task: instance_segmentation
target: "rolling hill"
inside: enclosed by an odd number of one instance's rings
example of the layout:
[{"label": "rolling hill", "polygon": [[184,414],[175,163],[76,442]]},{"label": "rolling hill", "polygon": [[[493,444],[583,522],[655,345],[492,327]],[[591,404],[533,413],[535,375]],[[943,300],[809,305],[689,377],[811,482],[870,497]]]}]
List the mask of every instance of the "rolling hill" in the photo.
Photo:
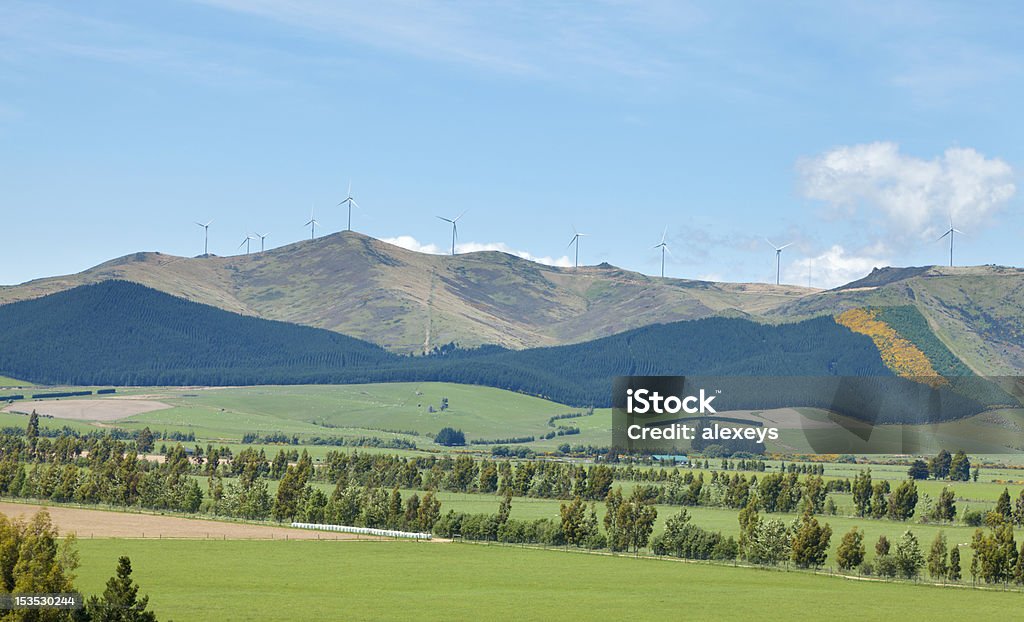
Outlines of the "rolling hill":
[{"label": "rolling hill", "polygon": [[948,267],[892,268],[877,269],[864,278],[835,289],[821,292],[781,304],[766,313],[767,318],[790,319],[837,313],[853,308],[912,306],[923,316],[934,335],[976,373],[984,375],[1018,375],[1024,368],[1024,269],[997,266]]},{"label": "rolling hill", "polygon": [[35,298],[82,285],[115,279],[135,282],[174,295],[236,313],[327,329],[376,343],[395,353],[422,352],[453,341],[468,348],[487,343],[515,349],[580,342],[651,324],[732,314],[756,316],[782,303],[796,300],[812,291],[801,287],[754,284],[726,284],[650,277],[605,265],[570,269],[545,266],[501,252],[477,252],[452,257],[415,253],[354,232],[342,232],[256,254],[225,257],[184,258],[157,253],[138,253],[113,260],[74,275],[37,280],[13,287],[0,287],[0,304]]},{"label": "rolling hill", "polygon": [[326,330],[246,316],[176,297],[135,283],[115,280],[79,287],[35,299],[0,306],[0,372],[42,383],[84,385],[242,385],[442,381],[489,386],[526,393],[577,406],[608,405],[613,375],[779,375],[812,376],[845,375],[890,376],[871,338],[853,332],[826,316],[791,324],[770,325],[739,318],[713,318],[652,325],[579,344],[512,351],[492,346],[471,350],[446,350],[427,356],[396,355],[376,345]]},{"label": "rolling hill", "polygon": [[1024,269],[991,266],[883,268],[842,287],[825,291],[782,285],[726,283],[651,277],[605,264],[574,269],[545,266],[501,252],[476,252],[453,257],[415,253],[354,232],[342,232],[251,255],[186,258],[148,252],[121,257],[74,275],[42,279],[15,286],[0,287],[0,305],[37,298],[83,285],[121,279],[234,313],[330,330],[377,344],[395,354],[423,353],[453,341],[466,348],[488,344],[520,349],[580,343],[654,324],[715,317],[738,317],[773,323],[795,322],[859,307],[915,307],[937,339],[977,374],[1019,374],[1024,365]]}]

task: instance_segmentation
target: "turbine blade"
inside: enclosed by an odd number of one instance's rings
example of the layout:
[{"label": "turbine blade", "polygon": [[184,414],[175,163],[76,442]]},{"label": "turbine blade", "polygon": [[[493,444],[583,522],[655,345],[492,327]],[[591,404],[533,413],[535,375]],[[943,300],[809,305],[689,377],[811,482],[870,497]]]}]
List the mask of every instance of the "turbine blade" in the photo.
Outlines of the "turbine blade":
[{"label": "turbine blade", "polygon": [[664,244],[667,236],[667,232],[668,226],[666,226],[661,237],[660,243]]},{"label": "turbine blade", "polygon": [[780,251],[790,246],[792,246],[793,243],[789,243],[777,249],[778,250]]},{"label": "turbine blade", "polygon": [[461,214],[452,221],[453,223],[456,222],[463,217],[468,210],[464,210]]},{"label": "turbine blade", "polygon": [[352,205],[357,208],[359,208],[359,206],[357,202],[353,199],[350,198],[349,200],[351,204]]},{"label": "turbine blade", "polygon": [[954,231],[951,229],[946,232],[935,241],[940,241],[949,235]]},{"label": "turbine blade", "polygon": [[951,230],[954,232],[962,235],[966,235],[965,233],[955,228]]},{"label": "turbine blade", "polygon": [[436,217],[444,221],[454,224],[454,221],[444,217],[438,216]]},{"label": "turbine blade", "polygon": [[773,249],[777,250],[778,248],[776,245],[767,238],[765,236],[765,240]]}]

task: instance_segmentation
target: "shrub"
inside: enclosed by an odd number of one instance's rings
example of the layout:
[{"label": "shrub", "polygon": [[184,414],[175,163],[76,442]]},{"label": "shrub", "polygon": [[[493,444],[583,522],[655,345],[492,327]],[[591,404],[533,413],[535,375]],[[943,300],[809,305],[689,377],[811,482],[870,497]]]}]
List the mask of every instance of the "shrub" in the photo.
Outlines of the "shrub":
[{"label": "shrub", "polygon": [[462,446],[466,444],[465,436],[461,430],[456,430],[449,427],[445,427],[440,430],[434,439],[435,443],[445,446]]}]

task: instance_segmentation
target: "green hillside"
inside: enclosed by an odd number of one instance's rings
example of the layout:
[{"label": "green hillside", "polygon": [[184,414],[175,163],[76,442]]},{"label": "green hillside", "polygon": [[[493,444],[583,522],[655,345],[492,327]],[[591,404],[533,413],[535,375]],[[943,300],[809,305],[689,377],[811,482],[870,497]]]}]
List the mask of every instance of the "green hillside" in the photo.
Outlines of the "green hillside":
[{"label": "green hillside", "polygon": [[833,290],[823,292],[781,305],[770,311],[767,316],[780,319],[812,316],[823,313],[834,314],[856,307],[891,307],[914,306],[936,338],[974,372],[986,375],[1017,375],[1024,366],[1024,270],[997,266],[964,267],[888,268],[877,270],[863,279]]},{"label": "green hillside", "polygon": [[34,386],[30,383],[12,378],[6,376],[0,375],[0,387],[7,388],[14,388],[27,387]]},{"label": "green hillside", "polygon": [[767,325],[739,318],[715,318],[654,325],[579,344],[515,351],[492,347],[473,350],[443,350],[431,356],[397,356],[369,343],[328,331],[230,313],[125,281],[109,281],[0,307],[0,371],[51,384],[86,385],[226,385],[441,381],[490,386],[536,395],[579,406],[600,406],[609,403],[611,378],[621,375],[698,375],[889,376],[872,341],[822,317],[794,324]]},{"label": "green hillside", "polygon": [[132,281],[177,296],[239,314],[326,329],[368,341],[397,354],[422,353],[455,341],[465,348],[486,344],[519,349],[579,343],[654,324],[713,317],[741,317],[770,322],[793,322],[824,315],[833,315],[854,307],[915,307],[938,340],[976,374],[1012,375],[1024,369],[1024,270],[997,266],[881,268],[859,280],[827,292],[788,285],[725,283],[652,277],[603,264],[575,269],[546,266],[497,251],[451,256],[415,253],[354,232],[342,232],[251,255],[186,258],[150,252],[127,255],[74,275],[42,279],[15,286],[0,287],[0,304],[32,299],[87,284],[113,280]]},{"label": "green hillside", "polygon": [[[606,447],[611,443],[611,410],[579,408],[531,396],[486,387],[445,383],[416,383],[227,387],[198,389],[190,388],[154,387],[118,391],[118,397],[98,398],[122,405],[128,396],[142,396],[166,404],[167,408],[100,422],[43,417],[41,427],[56,430],[68,427],[80,433],[118,429],[133,431],[148,427],[154,431],[195,435],[200,442],[228,443],[240,449],[239,441],[247,434],[296,436],[303,445],[318,437],[401,439],[415,443],[420,449],[434,448],[433,437],[443,426],[463,430],[471,448],[487,452],[496,444],[523,446],[535,451],[553,451],[560,445]],[[920,439],[922,452],[934,453],[943,448],[955,447],[978,453],[1002,453],[1023,451],[1017,431],[1024,427],[1024,409],[1003,409],[928,427],[877,426],[871,435],[872,451],[891,443],[893,454],[901,451],[905,433]],[[850,453],[867,450],[867,443],[836,426],[808,428],[791,424],[780,431],[780,441],[768,443],[769,452],[816,453],[810,441],[818,434],[850,440]],[[0,411],[0,428],[25,429],[26,416]],[[62,412],[49,409],[55,402],[31,401],[14,405],[16,411]],[[843,422],[842,416],[802,408],[798,411],[812,421]],[[578,433],[545,437],[561,427],[578,429]],[[309,447],[314,457],[322,457],[332,446]],[[531,438],[535,440],[521,443],[495,442]]]}]

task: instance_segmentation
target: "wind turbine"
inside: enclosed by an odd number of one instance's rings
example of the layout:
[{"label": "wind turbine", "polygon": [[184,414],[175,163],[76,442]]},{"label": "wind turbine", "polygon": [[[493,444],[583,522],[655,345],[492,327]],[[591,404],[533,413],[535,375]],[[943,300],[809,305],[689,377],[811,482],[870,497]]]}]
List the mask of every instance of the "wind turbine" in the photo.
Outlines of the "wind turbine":
[{"label": "wind turbine", "polygon": [[205,223],[196,222],[196,224],[204,229],[205,236],[204,237],[204,256],[208,254],[208,230],[213,221],[212,220],[204,224]]},{"label": "wind turbine", "polygon": [[256,233],[255,236],[259,238],[261,242],[261,248],[260,253],[264,252],[265,248],[265,238],[270,236],[268,235],[270,234],[262,234]]},{"label": "wind turbine", "polygon": [[454,257],[455,253],[455,244],[457,236],[457,221],[463,217],[466,212],[465,211],[457,217],[453,219],[438,216],[436,217],[440,219],[451,224],[453,228],[452,247],[451,253]]},{"label": "wind turbine", "polygon": [[311,219],[303,226],[311,226],[311,240],[315,239],[315,228],[319,223],[315,218],[313,209],[311,206]]},{"label": "wind turbine", "polygon": [[788,243],[778,248],[776,245],[766,238],[764,239],[768,242],[776,252],[777,266],[777,277],[776,284],[779,285],[780,283],[780,277],[781,255],[783,250],[788,247],[792,245],[792,243]]},{"label": "wind turbine", "polygon": [[661,273],[661,277],[664,278],[665,274],[665,254],[668,249],[668,246],[666,242],[667,230],[667,226],[663,233],[661,240],[659,244],[654,246],[655,249],[660,248],[662,252]]},{"label": "wind turbine", "polygon": [[953,256],[954,240],[955,234],[959,234],[964,235],[964,233],[953,226],[952,216],[950,219],[950,228],[936,241],[940,241],[947,236],[949,236],[950,246],[950,267],[953,267]]},{"label": "wind turbine", "polygon": [[252,235],[247,235],[238,248],[245,246],[246,248],[246,255],[248,255],[250,251],[250,244],[252,240],[257,239]]},{"label": "wind turbine", "polygon": [[347,196],[348,197],[336,205],[340,206],[346,204],[348,205],[348,226],[347,230],[350,231],[352,230],[351,223],[351,214],[352,206],[359,207],[355,201],[352,195],[352,185],[350,179]]},{"label": "wind turbine", "polygon": [[579,264],[578,262],[579,254],[580,238],[587,236],[590,234],[580,233],[573,227],[574,235],[570,242],[567,246],[567,248],[574,244],[576,245],[575,252],[575,266],[577,269]]}]

